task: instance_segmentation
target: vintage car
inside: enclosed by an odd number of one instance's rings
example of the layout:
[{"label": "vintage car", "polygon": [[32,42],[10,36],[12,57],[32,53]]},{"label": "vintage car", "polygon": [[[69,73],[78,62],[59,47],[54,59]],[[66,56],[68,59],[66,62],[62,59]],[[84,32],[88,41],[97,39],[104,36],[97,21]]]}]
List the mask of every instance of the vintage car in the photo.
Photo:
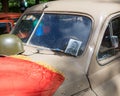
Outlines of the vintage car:
[{"label": "vintage car", "polygon": [[0,13],[0,35],[3,34],[9,33],[15,25],[17,21],[21,15],[21,13]]},{"label": "vintage car", "polygon": [[[120,96],[120,5],[118,1],[98,0],[57,0],[37,5],[27,9],[23,14],[19,21],[11,32],[11,34],[18,36],[22,40],[24,47],[24,52],[17,55],[12,56],[2,57],[0,59],[1,64],[0,71],[2,78],[0,84],[3,87],[0,87],[0,94],[6,94],[3,96]],[[3,76],[5,71],[7,73]],[[2,70],[2,65],[4,67]]]},{"label": "vintage car", "polygon": [[12,20],[0,20],[0,35],[3,34],[9,33],[12,29],[14,25],[14,21]]},{"label": "vintage car", "polygon": [[0,20],[13,20],[14,22],[15,24],[21,15],[21,13],[12,13],[8,12],[10,13],[0,13]]}]

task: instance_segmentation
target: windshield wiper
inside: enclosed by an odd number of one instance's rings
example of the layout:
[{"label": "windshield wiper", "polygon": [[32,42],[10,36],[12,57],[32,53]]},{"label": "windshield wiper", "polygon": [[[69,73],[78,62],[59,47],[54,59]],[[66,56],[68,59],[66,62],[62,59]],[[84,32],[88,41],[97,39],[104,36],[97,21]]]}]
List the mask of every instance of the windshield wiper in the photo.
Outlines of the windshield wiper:
[{"label": "windshield wiper", "polygon": [[56,49],[50,49],[53,51],[60,52],[64,53],[64,51],[58,48],[54,48]]},{"label": "windshield wiper", "polygon": [[35,49],[37,50],[37,53],[49,55],[53,55],[56,54],[52,51],[50,50],[52,49],[41,47],[43,48],[39,48]]},{"label": "windshield wiper", "polygon": [[62,50],[58,48],[53,49],[42,47],[41,48],[37,48],[37,53],[50,55],[55,55],[57,51],[58,52],[63,53],[65,54],[66,53]]},{"label": "windshield wiper", "polygon": [[53,51],[57,53],[63,53],[61,54],[72,56],[69,54],[65,53],[65,51],[58,48],[54,48],[56,49],[50,49]]},{"label": "windshield wiper", "polygon": [[[57,55],[61,53],[62,54],[66,55],[73,56],[73,55],[66,53],[65,52],[65,51],[58,48],[50,49],[51,48],[42,47],[41,48],[37,48],[37,53],[42,54],[51,55]],[[56,54],[56,53],[57,53],[58,54]]]}]

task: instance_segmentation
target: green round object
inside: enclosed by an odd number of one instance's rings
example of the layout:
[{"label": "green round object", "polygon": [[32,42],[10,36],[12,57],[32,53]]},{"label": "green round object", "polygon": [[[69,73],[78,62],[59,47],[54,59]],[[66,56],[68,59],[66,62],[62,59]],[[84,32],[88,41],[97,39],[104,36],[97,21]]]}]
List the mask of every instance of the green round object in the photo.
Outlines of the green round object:
[{"label": "green round object", "polygon": [[22,41],[16,36],[12,34],[2,34],[4,35],[0,35],[0,55],[4,55],[2,56],[7,55],[14,55],[19,54],[23,52],[24,52]]}]

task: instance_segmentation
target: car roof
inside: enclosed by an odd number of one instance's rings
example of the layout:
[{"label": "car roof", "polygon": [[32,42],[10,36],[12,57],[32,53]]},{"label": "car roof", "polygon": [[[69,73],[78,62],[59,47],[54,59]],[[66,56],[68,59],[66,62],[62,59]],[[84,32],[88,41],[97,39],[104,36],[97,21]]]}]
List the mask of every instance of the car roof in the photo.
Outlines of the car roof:
[{"label": "car roof", "polygon": [[47,4],[47,9],[46,7],[44,11],[60,12],[64,12],[68,13],[66,12],[70,13],[68,12],[79,13],[83,13],[88,14],[95,18],[100,18],[100,16],[105,17],[113,13],[119,12],[120,10],[120,1],[118,0],[119,1],[115,0],[58,0],[54,1],[48,2],[44,4],[40,4],[32,7],[27,10],[28,11],[32,11],[30,12],[35,11],[33,12],[38,11],[42,11],[44,5]]}]

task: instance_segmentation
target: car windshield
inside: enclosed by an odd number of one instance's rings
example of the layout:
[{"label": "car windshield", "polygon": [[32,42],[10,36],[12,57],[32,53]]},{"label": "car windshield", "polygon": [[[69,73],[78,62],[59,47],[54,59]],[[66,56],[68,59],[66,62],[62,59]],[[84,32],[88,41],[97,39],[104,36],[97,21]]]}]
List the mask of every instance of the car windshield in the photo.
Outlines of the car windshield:
[{"label": "car windshield", "polygon": [[24,15],[18,23],[14,30],[13,29],[13,34],[15,34],[21,38],[24,43],[25,43],[39,47],[44,47],[48,48],[52,50],[62,51],[69,54],[76,56],[79,54],[83,54],[82,53],[84,50],[88,40],[90,33],[92,24],[91,19],[85,16],[80,15],[62,14],[55,14],[45,13],[45,14],[41,16],[41,14],[31,13],[33,14],[28,14]]}]

